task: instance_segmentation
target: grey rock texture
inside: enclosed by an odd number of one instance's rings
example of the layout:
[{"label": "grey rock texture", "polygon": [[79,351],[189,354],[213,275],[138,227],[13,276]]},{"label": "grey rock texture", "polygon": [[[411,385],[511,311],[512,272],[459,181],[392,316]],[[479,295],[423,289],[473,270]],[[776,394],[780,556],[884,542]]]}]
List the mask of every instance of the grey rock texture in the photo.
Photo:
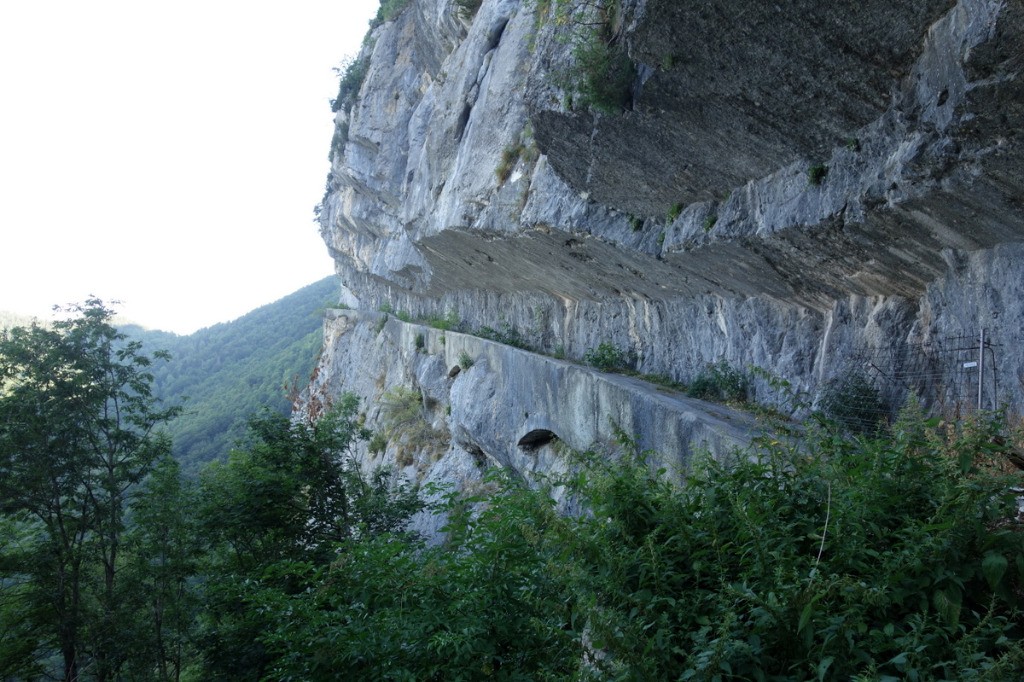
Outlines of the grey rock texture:
[{"label": "grey rock texture", "polygon": [[[934,351],[951,337],[975,338],[983,328],[994,345],[989,400],[1024,412],[1024,363],[1020,357],[1024,255],[1024,4],[1019,0],[924,0],[912,3],[735,2],[719,4],[629,0],[607,28],[637,68],[629,102],[622,111],[591,111],[576,105],[580,66],[571,29],[540,13],[550,3],[484,0],[474,18],[461,18],[452,0],[413,0],[406,11],[374,31],[365,52],[370,69],[352,111],[338,113],[349,139],[334,161],[320,215],[322,234],[337,263],[346,305],[373,312],[385,304],[416,317],[453,313],[469,328],[513,329],[534,348],[576,359],[603,341],[630,351],[639,370],[689,381],[711,361],[760,366],[814,396],[834,375],[869,370],[895,400],[913,389],[938,410],[967,400],[961,361]],[[481,362],[450,386],[429,388],[452,406],[451,453],[478,449],[505,465],[530,469],[508,446],[529,424],[483,410],[454,386],[468,377],[500,407],[504,396],[530,394],[529,384],[562,386],[562,364],[532,355],[483,355]],[[368,399],[377,394],[363,362],[336,361],[321,369],[322,386],[349,386]],[[621,414],[609,387],[605,393],[545,407],[544,417],[568,434],[582,404]],[[397,356],[385,372],[384,385],[434,385]],[[759,400],[781,399],[765,381],[756,385]],[[639,422],[630,426],[654,435],[656,426]],[[665,434],[644,436],[657,444],[672,442]],[[360,322],[349,336],[368,333]],[[380,346],[383,355],[406,351]]]},{"label": "grey rock texture", "polygon": [[[647,67],[648,76],[625,114],[601,117],[578,116],[541,106],[535,112],[537,134],[554,167],[574,186],[587,185],[596,200],[639,215],[660,212],[675,203],[709,200],[753,178],[765,176],[798,158],[823,159],[854,132],[887,112],[894,83],[908,73],[918,55],[923,34],[955,4],[949,0],[924,0],[912,3],[869,1],[827,9],[810,0],[792,0],[781,3],[737,2],[723,3],[649,2],[636,30],[623,36],[633,59]],[[599,162],[585,166],[578,163],[581,148],[598,157],[615,158],[616,164]],[[624,173],[640,178],[640,190],[620,183]]]},{"label": "grey rock texture", "polygon": [[[566,471],[570,461],[557,442],[571,450],[610,449],[616,440],[616,428],[635,438],[636,447],[660,453],[659,463],[680,473],[697,449],[722,457],[745,445],[763,428],[751,415],[723,406],[702,402],[627,376],[603,373],[571,362],[547,357],[479,337],[405,322],[384,313],[346,310],[329,311],[325,323],[325,344],[319,367],[306,396],[306,410],[324,409],[341,393],[354,393],[362,398],[366,426],[381,432],[388,432],[386,395],[397,387],[411,387],[420,394],[422,418],[430,425],[435,448],[421,442],[405,464],[407,476],[420,480],[476,480],[484,464],[498,464],[529,478],[535,473]],[[368,466],[394,461],[403,446],[400,434],[392,434],[387,451],[363,457]],[[459,364],[467,357],[472,362],[467,368]]]}]

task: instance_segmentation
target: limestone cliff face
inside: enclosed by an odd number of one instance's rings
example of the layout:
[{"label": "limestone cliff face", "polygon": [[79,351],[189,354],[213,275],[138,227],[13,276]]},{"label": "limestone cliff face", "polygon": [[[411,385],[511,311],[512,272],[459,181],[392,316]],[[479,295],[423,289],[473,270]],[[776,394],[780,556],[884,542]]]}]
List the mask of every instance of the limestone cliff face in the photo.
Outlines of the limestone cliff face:
[{"label": "limestone cliff face", "polygon": [[[657,391],[637,378],[599,372],[572,362],[547,357],[475,336],[406,323],[381,312],[339,310],[330,312],[325,322],[325,351],[307,395],[306,410],[315,413],[344,391],[369,398],[364,404],[366,422],[384,431],[389,431],[388,404],[393,387],[414,387],[420,398],[419,425],[405,424],[395,432],[387,449],[367,453],[365,465],[396,464],[410,479],[468,485],[478,482],[488,465],[504,466],[528,477],[538,473],[553,477],[567,471],[566,448],[608,450],[615,449],[619,431],[636,436],[636,447],[661,454],[664,467],[680,473],[698,448],[724,458],[765,429],[754,417],[730,408],[687,398],[677,393]],[[402,443],[403,432],[417,432],[413,443]],[[439,522],[426,516],[421,521]]]},{"label": "limestone cliff face", "polygon": [[[590,16],[632,63],[631,82],[621,109],[581,106],[578,74],[583,67],[572,24],[557,20],[558,1],[484,0],[473,18],[464,17],[453,0],[414,0],[394,20],[374,29],[364,53],[369,70],[351,110],[338,113],[348,141],[336,152],[321,213],[322,232],[343,283],[343,303],[368,312],[386,304],[415,316],[455,314],[469,327],[513,328],[536,349],[575,358],[604,341],[631,351],[639,370],[686,381],[710,361],[758,365],[813,393],[829,378],[869,359],[882,383],[949,338],[987,333],[998,361],[987,400],[1024,410],[1024,363],[1018,350],[1024,321],[1024,4],[1018,0],[920,0],[906,4],[868,0],[828,8],[811,1],[690,3],[673,0],[619,0],[616,10]],[[881,387],[895,394],[913,387],[935,406],[957,400],[947,387],[962,380],[962,363],[942,356],[908,387],[901,377]],[[356,366],[333,378],[335,391],[361,384]],[[547,371],[526,363],[514,370],[547,383]],[[362,391],[372,401],[388,383]],[[478,421],[476,443],[492,427]],[[499,393],[509,387],[478,378]],[[453,434],[466,424],[447,423]]]}]

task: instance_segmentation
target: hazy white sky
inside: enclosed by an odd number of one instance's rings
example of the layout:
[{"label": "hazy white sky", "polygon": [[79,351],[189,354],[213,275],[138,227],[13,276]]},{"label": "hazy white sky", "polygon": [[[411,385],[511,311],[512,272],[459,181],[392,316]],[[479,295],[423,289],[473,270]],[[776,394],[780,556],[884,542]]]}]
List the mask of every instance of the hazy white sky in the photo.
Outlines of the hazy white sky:
[{"label": "hazy white sky", "polygon": [[323,193],[333,121],[328,102],[338,91],[333,67],[357,51],[379,0],[175,0],[29,0],[0,3],[0,309],[49,317],[50,306],[97,296],[121,300],[123,315],[148,326],[184,333],[238,316],[334,272],[311,212]]}]

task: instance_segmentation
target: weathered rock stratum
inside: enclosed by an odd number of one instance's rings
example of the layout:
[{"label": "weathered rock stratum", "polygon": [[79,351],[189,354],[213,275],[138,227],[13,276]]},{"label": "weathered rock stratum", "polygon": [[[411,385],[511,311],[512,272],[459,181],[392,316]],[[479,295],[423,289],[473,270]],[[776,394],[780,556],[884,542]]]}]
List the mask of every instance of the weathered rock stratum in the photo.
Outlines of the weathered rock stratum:
[{"label": "weathered rock stratum", "polygon": [[[538,473],[550,476],[567,471],[566,448],[581,451],[589,449],[610,450],[620,445],[618,432],[636,435],[635,447],[661,454],[660,464],[681,473],[697,449],[723,458],[764,430],[754,417],[741,411],[688,398],[676,391],[658,388],[636,378],[605,373],[468,334],[446,331],[401,321],[385,313],[337,310],[329,312],[325,321],[325,350],[307,395],[307,409],[315,412],[346,391],[365,397],[365,421],[392,433],[391,447],[370,455],[366,464],[394,464],[398,450],[407,454],[397,459],[407,476],[413,480],[464,483],[479,481],[488,466],[497,465],[530,477]],[[415,386],[421,425],[404,424],[392,430],[387,416],[389,389]],[[403,432],[415,429],[419,442],[401,444]]]},{"label": "weathered rock stratum", "polygon": [[[389,306],[413,317],[454,316],[468,329],[508,329],[537,350],[577,360],[600,343],[614,344],[635,358],[635,369],[687,382],[710,362],[759,366],[815,397],[832,377],[863,372],[893,401],[915,390],[933,410],[960,410],[975,404],[979,375],[965,373],[963,357],[984,333],[988,345],[981,390],[985,407],[1024,408],[1024,364],[1019,349],[1024,320],[1024,6],[1020,0],[934,0],[822,4],[799,0],[690,3],[673,0],[609,0],[599,4],[541,0],[483,0],[473,17],[452,0],[411,0],[402,12],[371,31],[360,59],[368,71],[356,95],[342,107],[320,225],[343,285],[342,303],[365,312]],[[583,448],[581,409],[619,414],[632,399],[589,386],[603,398],[566,387],[567,365],[536,355],[489,355],[450,388],[445,423],[454,443],[513,467],[534,466],[512,456],[531,413],[559,427],[538,425]],[[418,369],[427,361],[402,346],[374,345],[362,322],[339,326],[338,317],[327,324],[349,355],[362,343],[376,347],[375,360],[324,363],[318,390],[353,390],[372,402],[393,384],[435,390]],[[591,50],[596,44],[627,70],[617,101],[594,101]],[[689,451],[665,435],[657,404],[648,417],[630,425],[647,443]],[[367,384],[366,367],[387,366],[382,382]],[[756,386],[761,400],[778,398],[764,380]],[[693,404],[675,404],[677,414],[696,414]]]}]

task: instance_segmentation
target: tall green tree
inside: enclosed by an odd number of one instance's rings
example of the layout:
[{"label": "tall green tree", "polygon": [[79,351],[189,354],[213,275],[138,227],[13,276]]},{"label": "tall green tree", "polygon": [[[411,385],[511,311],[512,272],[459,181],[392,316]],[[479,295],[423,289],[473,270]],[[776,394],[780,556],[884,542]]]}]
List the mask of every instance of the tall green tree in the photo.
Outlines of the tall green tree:
[{"label": "tall green tree", "polygon": [[176,413],[174,408],[162,409],[151,395],[150,358],[141,352],[141,343],[127,340],[110,322],[114,312],[96,298],[64,310],[69,316],[46,328],[37,324],[5,330],[0,336],[0,512],[25,526],[32,545],[6,573],[24,584],[25,611],[49,634],[41,646],[60,650],[64,680],[78,680],[86,660],[100,681],[113,678],[125,656],[116,618],[117,582],[126,509],[132,489],[149,473],[158,457],[169,451],[169,442],[153,430]]},{"label": "tall green tree", "polygon": [[250,441],[232,453],[226,463],[214,462],[203,471],[197,507],[201,532],[209,544],[203,569],[204,607],[198,645],[202,651],[203,678],[231,680],[263,679],[277,658],[261,638],[282,615],[264,604],[265,593],[290,595],[307,589],[310,575],[347,552],[354,540],[403,530],[410,515],[423,508],[416,488],[395,480],[386,469],[365,477],[351,455],[352,445],[370,435],[359,423],[357,398],[348,394],[327,414],[311,424],[266,411],[250,421]]},{"label": "tall green tree", "polygon": [[198,534],[194,509],[197,495],[195,482],[182,476],[178,462],[172,456],[164,456],[143,484],[131,507],[132,523],[126,536],[128,553],[120,606],[124,623],[131,625],[131,651],[125,673],[130,678],[163,680],[178,680],[195,653],[192,643],[200,605],[195,578],[198,573],[203,544]]}]

